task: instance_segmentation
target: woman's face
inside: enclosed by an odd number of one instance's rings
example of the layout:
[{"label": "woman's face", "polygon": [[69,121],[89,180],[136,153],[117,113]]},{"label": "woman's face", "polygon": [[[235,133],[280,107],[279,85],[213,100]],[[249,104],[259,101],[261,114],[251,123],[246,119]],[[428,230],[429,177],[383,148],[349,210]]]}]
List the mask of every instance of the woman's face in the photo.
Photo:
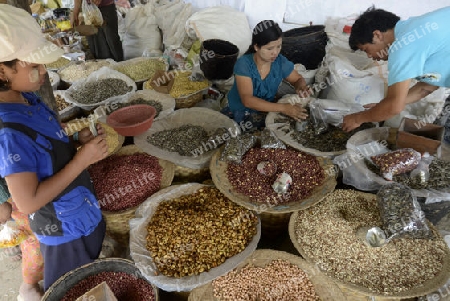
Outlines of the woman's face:
[{"label": "woman's face", "polygon": [[282,42],[282,38],[280,37],[279,39],[271,42],[265,45],[260,47],[260,48],[256,47],[256,51],[263,60],[267,62],[273,62],[278,56],[281,50]]},{"label": "woman's face", "polygon": [[39,90],[42,84],[44,84],[46,71],[44,65],[18,61],[12,68],[0,63],[0,78],[8,79],[11,86],[11,90],[23,92],[31,92]]}]

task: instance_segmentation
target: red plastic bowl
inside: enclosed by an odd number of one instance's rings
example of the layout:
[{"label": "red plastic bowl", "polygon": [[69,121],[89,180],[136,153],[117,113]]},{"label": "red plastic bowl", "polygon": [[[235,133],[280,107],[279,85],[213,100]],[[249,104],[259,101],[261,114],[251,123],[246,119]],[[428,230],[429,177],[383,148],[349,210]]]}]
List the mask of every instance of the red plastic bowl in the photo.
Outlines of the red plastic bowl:
[{"label": "red plastic bowl", "polygon": [[144,132],[151,127],[153,121],[156,114],[156,110],[153,106],[142,104],[137,105],[132,105],[125,107],[119,109],[113,112],[108,116],[106,121],[108,125],[112,127],[117,133],[123,136],[135,136],[140,134]]}]

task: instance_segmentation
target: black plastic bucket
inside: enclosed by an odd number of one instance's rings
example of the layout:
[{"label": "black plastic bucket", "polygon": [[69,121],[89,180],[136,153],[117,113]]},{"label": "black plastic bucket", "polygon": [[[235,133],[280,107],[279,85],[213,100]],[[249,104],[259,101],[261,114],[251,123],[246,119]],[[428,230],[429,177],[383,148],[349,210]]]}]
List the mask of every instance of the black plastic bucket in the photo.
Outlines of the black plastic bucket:
[{"label": "black plastic bucket", "polygon": [[283,34],[281,54],[291,61],[295,64],[301,64],[305,66],[307,70],[313,70],[317,68],[325,56],[325,48],[327,44],[328,38],[325,31],[325,26],[321,25],[310,26],[292,29],[287,31]]},{"label": "black plastic bucket", "polygon": [[218,39],[212,39],[203,41],[200,52],[200,68],[203,72],[205,77],[209,80],[222,80],[230,78],[233,74],[233,69],[239,53],[238,47],[230,42]]}]

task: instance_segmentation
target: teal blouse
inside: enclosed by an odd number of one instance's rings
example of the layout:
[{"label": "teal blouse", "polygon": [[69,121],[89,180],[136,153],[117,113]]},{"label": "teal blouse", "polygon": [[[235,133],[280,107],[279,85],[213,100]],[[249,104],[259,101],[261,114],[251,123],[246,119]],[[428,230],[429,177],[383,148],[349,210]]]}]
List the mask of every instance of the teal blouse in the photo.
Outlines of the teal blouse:
[{"label": "teal blouse", "polygon": [[[263,99],[270,102],[273,102],[279,86],[284,78],[288,77],[294,69],[294,64],[287,59],[287,58],[280,54],[272,64],[270,72],[264,80],[261,77],[259,73],[255,62],[253,58],[253,54],[245,54],[236,61],[234,68],[234,74],[236,75],[250,77],[253,84],[253,96]],[[235,81],[228,95],[228,103],[231,111],[239,111],[247,108],[242,103]]]}]

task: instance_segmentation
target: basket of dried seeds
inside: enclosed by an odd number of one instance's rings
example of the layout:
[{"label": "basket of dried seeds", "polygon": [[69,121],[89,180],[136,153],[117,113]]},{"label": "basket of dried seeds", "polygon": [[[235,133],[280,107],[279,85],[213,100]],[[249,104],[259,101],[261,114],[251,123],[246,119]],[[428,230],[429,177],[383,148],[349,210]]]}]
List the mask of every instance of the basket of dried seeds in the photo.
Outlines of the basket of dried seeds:
[{"label": "basket of dried seeds", "polygon": [[119,62],[112,67],[113,69],[118,71],[124,74],[129,77],[133,80],[138,83],[151,79],[157,70],[166,71],[170,68],[166,60],[162,58],[139,57],[137,58],[133,58],[125,61]]},{"label": "basket of dried seeds", "polygon": [[[154,121],[151,128],[141,135],[134,137],[134,142],[144,151],[155,156],[172,162],[178,165],[192,169],[199,170],[209,167],[209,163],[215,149],[226,140],[230,138],[231,133],[238,131],[238,125],[231,119],[219,112],[204,108],[196,107],[192,108],[180,109],[165,117]],[[215,138],[219,136],[220,140]]]},{"label": "basket of dried seeds", "polygon": [[320,272],[317,268],[300,257],[286,252],[264,249],[254,251],[246,260],[242,262],[233,270],[224,275],[217,278],[211,282],[195,289],[190,293],[188,301],[224,301],[247,300],[278,300],[301,301],[345,301],[346,299],[336,284],[331,280]]},{"label": "basket of dried seeds", "polygon": [[[175,70],[173,71],[168,71],[166,77],[169,78],[174,78],[174,82],[172,87],[170,91],[170,95],[175,98],[176,105],[175,106],[176,109],[183,108],[190,108],[195,106],[199,102],[203,100],[203,96],[208,90],[211,84],[208,80],[197,81],[191,80],[191,76],[192,72],[184,70]],[[143,89],[153,89],[149,80],[143,84]]]},{"label": "basket of dried seeds", "polygon": [[58,74],[62,81],[70,85],[79,80],[85,79],[92,73],[106,66],[107,67],[114,65],[116,62],[111,59],[107,59],[103,60],[90,60],[83,62],[84,61],[75,62],[71,62],[58,70]]},{"label": "basket of dried seeds", "polygon": [[149,281],[165,291],[176,292],[187,292],[199,286],[207,283],[233,269],[256,249],[260,236],[260,225],[258,216],[253,212],[232,202],[214,187],[195,183],[180,185],[173,185],[156,193],[141,205],[136,212],[136,218],[130,221],[130,254],[136,265],[143,274]]},{"label": "basket of dried seeds", "polygon": [[81,108],[78,107],[70,103],[65,100],[65,95],[66,91],[64,90],[57,90],[53,92],[55,99],[61,122],[65,122],[78,117],[81,113],[82,112]]},{"label": "basket of dried seeds", "polygon": [[433,233],[433,239],[401,237],[392,240],[380,247],[371,247],[365,240],[365,236],[359,235],[360,230],[376,226],[383,227],[377,203],[377,195],[350,190],[344,190],[340,189],[328,194],[323,201],[313,207],[292,213],[289,227],[289,233],[292,243],[305,260],[317,265],[320,270],[336,282],[347,295],[358,295],[362,298],[372,297],[393,299],[400,300],[424,295],[441,287],[448,280],[450,273],[450,251],[444,240],[431,223],[429,226]]},{"label": "basket of dried seeds", "polygon": [[[309,117],[299,125],[294,119],[277,112],[269,112],[266,117],[266,127],[273,131],[276,136],[286,144],[301,151],[317,156],[321,156],[331,158],[346,152],[346,144],[349,138],[356,132],[368,127],[375,126],[371,124],[363,124],[362,127],[347,133],[340,128],[329,125],[327,131],[318,135],[312,122],[312,118]],[[298,103],[307,108],[308,100],[301,98],[296,95],[287,95],[280,99],[278,103]]]},{"label": "basket of dried seeds", "polygon": [[72,84],[72,85],[67,91],[65,100],[85,110],[92,110],[108,102],[113,97],[135,92],[137,88],[135,82],[125,75],[107,67],[102,67],[102,68],[92,73],[85,79],[80,80]]}]

